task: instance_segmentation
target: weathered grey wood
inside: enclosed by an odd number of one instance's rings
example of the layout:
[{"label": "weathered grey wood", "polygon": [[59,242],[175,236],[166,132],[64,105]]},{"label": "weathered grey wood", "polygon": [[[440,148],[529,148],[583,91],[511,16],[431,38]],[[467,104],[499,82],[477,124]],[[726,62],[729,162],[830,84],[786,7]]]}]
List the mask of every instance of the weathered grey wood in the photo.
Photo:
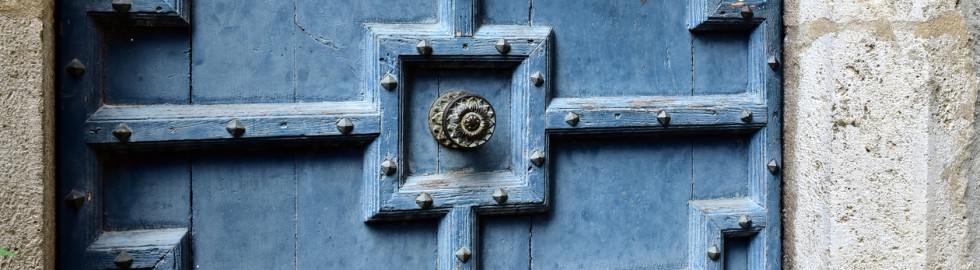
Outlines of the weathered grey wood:
[{"label": "weathered grey wood", "polygon": [[[480,251],[475,248],[479,246],[478,235],[479,225],[475,211],[470,206],[457,206],[452,208],[446,216],[441,221],[439,225],[439,236],[436,261],[437,265],[436,269],[456,269],[465,270],[480,269],[478,264],[480,260],[478,259]],[[464,248],[468,250],[471,255],[466,261],[461,260],[455,255],[459,250]]]},{"label": "weathered grey wood", "polygon": [[554,67],[552,97],[560,98],[614,97],[637,96],[685,96],[691,94],[691,34],[684,22],[688,16],[685,12],[692,0],[674,1],[606,1],[584,0],[533,0],[531,12],[532,26],[548,26],[555,29]]},{"label": "weathered grey wood", "polygon": [[693,51],[693,96],[699,97],[713,95],[735,95],[748,92],[756,92],[760,90],[756,84],[751,85],[756,88],[750,89],[749,76],[755,70],[748,68],[750,62],[749,55],[749,34],[744,32],[711,32],[693,35],[692,47]]},{"label": "weathered grey wood", "polygon": [[117,159],[106,161],[104,168],[105,172],[102,181],[102,209],[105,230],[114,231],[166,228],[190,228],[190,168],[189,155],[185,153],[170,154],[158,152],[135,153],[119,154]]},{"label": "weathered grey wood", "polygon": [[[689,29],[693,31],[739,30],[752,29],[767,19],[771,17],[770,6],[779,7],[765,1],[723,0],[719,1],[715,0],[695,0],[691,2],[688,25]],[[748,6],[752,9],[754,14],[751,18],[747,19],[741,15],[741,11],[744,6]],[[778,7],[776,12],[778,15]]]},{"label": "weathered grey wood", "polygon": [[[736,237],[752,237],[767,229],[768,221],[768,213],[762,206],[749,199],[729,199],[727,200],[713,200],[691,201],[690,206],[690,245],[688,250],[690,254],[689,263],[692,269],[721,269],[725,265],[724,254],[717,260],[712,260],[706,254],[709,247],[714,245],[720,250],[725,250],[725,239]],[[746,215],[752,220],[751,227],[747,229],[742,227],[738,221],[742,215]],[[754,258],[748,262],[748,269],[757,269],[766,267]],[[759,250],[754,249],[750,246],[747,254],[758,254]],[[764,241],[764,238],[754,242]]]},{"label": "weathered grey wood", "polygon": [[367,225],[361,220],[362,213],[360,205],[364,199],[361,195],[361,171],[358,167],[363,155],[363,148],[331,147],[299,152],[296,156],[296,269],[431,269],[435,268],[438,220],[391,222]]},{"label": "weathered grey wood", "polygon": [[688,224],[687,203],[691,196],[691,177],[692,171],[691,144],[697,141],[676,137],[585,139],[552,142],[554,178],[553,203],[550,211],[535,218],[532,225],[531,261],[533,269],[602,269],[612,266],[630,269],[684,269],[687,263],[689,241],[686,232]]},{"label": "weathered grey wood", "polygon": [[103,38],[105,46],[105,71],[108,75],[104,79],[104,103],[118,105],[159,104],[190,104],[188,89],[190,81],[190,32],[185,28],[161,28],[103,27]]},{"label": "weathered grey wood", "polygon": [[[181,143],[188,141],[227,139],[235,138],[225,129],[228,122],[237,118],[245,125],[246,131],[241,138],[300,137],[315,137],[332,136],[342,138],[346,137],[369,136],[379,133],[379,120],[371,105],[360,102],[333,102],[329,103],[299,103],[287,105],[277,104],[223,105],[164,105],[142,106],[104,106],[92,115],[87,122],[86,140],[90,143],[117,143],[118,139],[112,136],[111,131],[120,124],[125,123],[134,131],[129,142]],[[335,125],[341,118],[349,118],[354,124],[354,130],[349,134],[342,134]]]},{"label": "weathered grey wood", "polygon": [[[553,99],[548,107],[546,119],[548,128],[551,133],[614,133],[713,130],[738,130],[749,131],[758,129],[767,123],[766,104],[748,95],[727,95],[725,96],[666,97],[566,98]],[[662,110],[666,110],[671,118],[666,127],[658,121],[657,116]],[[574,127],[566,123],[565,117],[570,112],[577,114],[580,119]],[[743,109],[752,112],[753,116],[750,122],[744,122],[739,118]]]},{"label": "weathered grey wood", "polygon": [[295,160],[293,156],[277,151],[262,151],[226,152],[200,154],[194,157],[192,170],[193,176],[192,188],[193,196],[193,226],[192,237],[194,241],[193,255],[195,268],[206,269],[284,269],[295,268],[296,240],[296,195]]},{"label": "weathered grey wood", "polygon": [[188,230],[184,228],[170,229],[143,230],[108,232],[103,233],[86,251],[86,269],[120,269],[112,262],[120,252],[124,251],[134,258],[131,269],[161,269],[174,270],[193,269],[190,265],[190,257],[186,255],[189,249]]},{"label": "weathered grey wood", "polygon": [[190,4],[191,0],[132,0],[130,10],[121,12],[113,9],[111,0],[97,0],[93,1],[85,1],[90,3],[87,9],[88,13],[98,19],[114,25],[150,27],[186,27],[191,23],[190,14]]}]

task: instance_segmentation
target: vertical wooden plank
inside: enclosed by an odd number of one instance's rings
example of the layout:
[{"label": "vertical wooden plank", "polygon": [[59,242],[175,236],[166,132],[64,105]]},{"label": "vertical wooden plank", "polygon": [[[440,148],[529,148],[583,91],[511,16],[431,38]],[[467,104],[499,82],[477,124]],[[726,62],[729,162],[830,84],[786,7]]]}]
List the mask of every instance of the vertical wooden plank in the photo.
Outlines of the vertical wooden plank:
[{"label": "vertical wooden plank", "polygon": [[104,39],[105,45],[105,94],[106,104],[188,104],[190,100],[190,33],[185,28],[112,28],[106,27]]},{"label": "vertical wooden plank", "polygon": [[192,102],[198,104],[264,102],[290,102],[294,100],[295,76],[294,77],[293,21],[294,3],[289,1],[243,0],[241,1],[195,1],[193,9],[192,39],[193,59]]},{"label": "vertical wooden plank", "polygon": [[296,193],[294,159],[289,155],[264,151],[232,153],[195,156],[192,167],[193,217],[193,256],[196,269],[294,269],[295,247],[295,214]]},{"label": "vertical wooden plank", "polygon": [[404,23],[436,23],[437,2],[428,0],[381,0],[337,1],[295,0],[296,4],[295,15],[289,20],[293,23],[291,31],[295,33],[296,101],[304,102],[362,100],[365,94],[362,82],[364,64],[361,56],[367,53],[362,45],[364,40],[363,24],[367,22]]},{"label": "vertical wooden plank", "polygon": [[482,269],[530,269],[530,263],[531,217],[527,216],[489,216],[491,217],[480,217],[479,242],[480,249],[475,249],[480,252],[479,260],[479,264]]},{"label": "vertical wooden plank", "polygon": [[[477,215],[471,207],[467,206],[455,206],[447,215],[443,217],[439,224],[437,255],[436,262],[437,262],[436,269],[443,270],[467,270],[480,269],[478,265],[480,255],[480,251],[474,248],[479,246],[478,235],[478,225]],[[470,257],[465,260],[457,257],[456,253],[463,249],[468,250]]]},{"label": "vertical wooden plank", "polygon": [[407,155],[405,160],[407,175],[430,175],[439,173],[439,151],[442,146],[434,140],[430,132],[427,119],[429,109],[431,105],[440,95],[439,84],[439,69],[412,68],[407,70],[404,101],[407,106],[404,107],[405,112],[401,115],[406,134],[402,135],[404,139],[402,147]]},{"label": "vertical wooden plank", "polygon": [[102,186],[102,199],[105,230],[112,231],[126,230],[188,227],[190,220],[190,164],[187,154],[135,153],[111,158],[107,160],[104,168]]},{"label": "vertical wooden plank", "polygon": [[440,17],[441,22],[447,24],[448,28],[452,30],[453,35],[457,37],[472,37],[479,26],[474,19],[478,15],[479,0],[440,0]]},{"label": "vertical wooden plank", "polygon": [[542,214],[533,221],[532,244],[532,269],[603,269],[608,268],[647,269],[682,269],[687,263],[688,228],[687,203],[691,196],[692,163],[690,141],[680,138],[632,139],[626,138],[602,140],[582,140],[552,142],[552,164],[554,171],[553,207],[550,213]]},{"label": "vertical wooden plank", "polygon": [[724,241],[724,248],[723,252],[724,260],[724,270],[742,270],[753,269],[748,267],[749,251],[749,245],[751,238],[745,237],[740,237],[738,238],[726,238]]},{"label": "vertical wooden plank", "polygon": [[297,158],[297,207],[296,224],[297,269],[430,269],[434,267],[437,234],[436,220],[409,221],[366,224],[361,219],[362,213],[360,205],[365,198],[361,197],[362,180],[360,166],[364,151],[360,148],[330,148],[314,150],[302,153]]},{"label": "vertical wooden plank", "polygon": [[531,0],[481,0],[479,8],[480,13],[478,19],[481,25],[530,25]]},{"label": "vertical wooden plank", "polygon": [[689,95],[691,88],[691,52],[690,33],[686,27],[686,6],[689,1],[605,1],[583,0],[534,0],[531,14],[532,26],[544,25],[554,27],[556,37],[554,58],[553,97],[619,96],[640,95]]},{"label": "vertical wooden plank", "polygon": [[707,34],[700,34],[693,37],[693,62],[694,90],[693,95],[727,94],[744,93],[748,88],[749,73],[748,64],[748,34],[743,32],[712,32]]},{"label": "vertical wooden plank", "polygon": [[733,136],[698,136],[693,145],[693,176],[694,200],[699,200],[743,197],[748,196],[748,162],[749,156],[747,139],[740,135]]}]

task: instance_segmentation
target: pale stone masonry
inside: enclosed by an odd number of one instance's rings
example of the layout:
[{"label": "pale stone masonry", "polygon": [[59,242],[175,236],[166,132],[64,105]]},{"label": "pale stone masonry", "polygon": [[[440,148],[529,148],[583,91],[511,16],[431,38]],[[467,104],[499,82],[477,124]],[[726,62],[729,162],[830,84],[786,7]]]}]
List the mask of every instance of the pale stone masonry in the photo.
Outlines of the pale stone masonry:
[{"label": "pale stone masonry", "polygon": [[980,264],[968,251],[976,238],[977,204],[968,191],[977,187],[976,150],[977,77],[973,51],[976,29],[968,27],[967,21],[977,22],[977,15],[963,13],[962,2],[926,0],[864,1],[807,0],[786,2],[785,87],[784,263],[786,269],[976,269]]},{"label": "pale stone masonry", "polygon": [[53,0],[0,0],[0,247],[18,253],[16,257],[0,257],[0,269],[54,269],[54,206],[56,202],[54,191],[54,65]]},{"label": "pale stone masonry", "polygon": [[[977,136],[978,75],[980,46],[980,5],[974,1],[903,0],[889,1],[794,0],[785,2],[784,107],[784,269],[980,269],[977,256],[970,256],[980,235],[980,157],[980,140]],[[0,191],[0,247],[18,252],[17,257],[0,257],[0,269],[54,269],[54,206],[61,201],[54,189],[54,124],[53,117],[54,75],[65,63],[54,63],[53,0],[0,0]]]}]

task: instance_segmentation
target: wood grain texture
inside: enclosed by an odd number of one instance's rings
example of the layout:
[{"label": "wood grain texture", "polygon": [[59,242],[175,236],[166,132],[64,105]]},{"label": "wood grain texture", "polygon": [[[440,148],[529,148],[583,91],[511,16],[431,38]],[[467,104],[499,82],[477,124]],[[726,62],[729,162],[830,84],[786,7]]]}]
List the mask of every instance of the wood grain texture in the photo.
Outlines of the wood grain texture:
[{"label": "wood grain texture", "polygon": [[[715,1],[707,0],[696,0],[691,2],[691,7],[689,15],[688,27],[692,31],[710,31],[739,30],[752,29],[764,21],[772,15],[769,11],[771,6],[776,7],[780,7],[769,2],[775,1],[750,1],[728,0]],[[744,6],[749,6],[753,11],[754,15],[748,19],[742,16],[740,12]],[[778,8],[774,8],[778,12]]]},{"label": "wood grain texture", "polygon": [[[242,138],[310,137],[336,137],[340,139],[354,137],[372,137],[380,132],[378,115],[372,110],[372,105],[361,102],[335,102],[328,103],[264,104],[234,105],[163,105],[141,106],[102,106],[87,122],[87,131],[84,135],[89,143],[116,143],[120,141],[111,135],[111,131],[120,124],[125,123],[134,131],[129,142],[178,144],[200,141],[224,139],[237,139],[224,128],[233,119],[240,119],[247,129]],[[343,134],[336,128],[336,123],[342,118],[349,118],[354,124],[354,130],[349,134]]]},{"label": "wood grain texture", "polygon": [[113,262],[120,252],[126,251],[133,259],[132,269],[188,270],[193,269],[190,264],[191,259],[189,255],[190,245],[187,228],[177,228],[173,229],[143,230],[109,232],[103,233],[86,251],[85,269],[120,269]]},{"label": "wood grain texture", "polygon": [[112,0],[99,0],[97,1],[85,1],[90,3],[87,8],[88,13],[94,17],[100,20],[113,25],[128,26],[151,27],[185,27],[191,24],[190,12],[191,0],[132,0],[132,7],[127,11],[118,11],[113,8],[111,4]]},{"label": "wood grain texture", "polygon": [[[78,188],[91,198],[77,211],[59,204],[59,268],[84,269],[89,248],[109,231],[187,227],[194,247],[157,255],[156,269],[178,269],[190,256],[201,269],[255,268],[448,269],[600,268],[659,269],[730,267],[780,270],[779,175],[766,171],[765,162],[781,160],[781,74],[765,65],[766,58],[781,55],[780,2],[707,1],[575,1],[377,0],[346,2],[249,0],[242,2],[195,2],[194,23],[187,29],[128,28],[94,21],[85,2],[58,1],[58,19],[68,23],[59,32],[59,63],[78,58],[90,68],[84,76],[59,75],[59,193]],[[500,116],[495,141],[472,153],[447,151],[428,139],[423,115],[432,99],[450,88],[468,88],[491,100]],[[702,261],[705,247],[716,241],[724,252],[720,261]],[[125,122],[134,132],[129,142],[119,143],[110,131]],[[232,119],[239,119],[247,129],[240,139],[232,136],[224,127]],[[352,134],[342,135],[334,124],[344,117],[355,123]],[[472,258],[463,264],[452,255],[463,244],[471,248]],[[414,199],[423,191],[434,197],[432,207],[421,209]],[[735,4],[755,5],[753,20],[742,19]],[[493,45],[500,37],[509,39],[512,51],[503,56]],[[399,167],[391,176],[381,173],[380,163],[391,159]],[[415,46],[422,39],[433,45],[432,55],[420,55]],[[399,83],[390,91],[379,84],[384,75],[393,75]],[[498,203],[490,195],[500,187],[509,194],[506,203]],[[736,220],[744,213],[753,217],[751,229],[741,228]],[[546,156],[541,167],[528,161],[536,150]],[[573,127],[563,120],[572,111],[581,119]],[[672,116],[667,126],[656,119],[661,110]],[[539,71],[545,82],[537,86],[528,78]],[[749,122],[740,119],[744,110],[753,113]]]}]

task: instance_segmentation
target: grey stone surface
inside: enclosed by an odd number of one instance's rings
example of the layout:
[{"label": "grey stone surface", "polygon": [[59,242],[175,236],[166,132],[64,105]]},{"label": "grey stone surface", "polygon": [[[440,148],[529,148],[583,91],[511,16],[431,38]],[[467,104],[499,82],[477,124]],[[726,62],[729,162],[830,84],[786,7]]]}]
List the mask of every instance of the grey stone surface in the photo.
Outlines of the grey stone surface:
[{"label": "grey stone surface", "polygon": [[878,1],[792,0],[785,4],[786,39],[785,70],[784,263],[786,269],[973,269],[979,267],[968,252],[976,237],[976,214],[970,210],[978,205],[968,191],[977,188],[976,152],[977,78],[974,45],[976,15],[965,15],[959,1],[921,0]]},{"label": "grey stone surface", "polygon": [[52,0],[1,0],[0,5],[0,78],[0,247],[17,253],[15,257],[0,257],[0,269],[54,269],[54,204],[56,200],[54,193],[53,89],[54,81],[53,59],[54,55],[52,24]]}]

